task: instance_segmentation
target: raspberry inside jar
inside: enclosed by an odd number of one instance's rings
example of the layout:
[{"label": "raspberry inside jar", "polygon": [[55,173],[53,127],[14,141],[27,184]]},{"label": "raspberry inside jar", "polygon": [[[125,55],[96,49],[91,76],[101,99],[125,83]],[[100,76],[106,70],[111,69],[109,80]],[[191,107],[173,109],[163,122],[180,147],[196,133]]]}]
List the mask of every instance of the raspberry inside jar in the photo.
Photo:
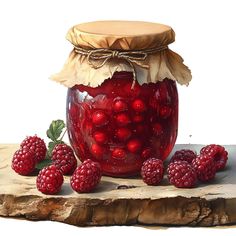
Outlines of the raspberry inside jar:
[{"label": "raspberry inside jar", "polygon": [[111,176],[131,176],[139,173],[143,162],[150,157],[155,157],[163,160],[167,158],[175,143],[177,135],[178,121],[178,95],[175,81],[168,79],[155,83],[151,83],[140,85],[136,80],[133,86],[133,74],[130,72],[116,72],[113,77],[104,81],[102,85],[94,88],[82,85],[77,85],[68,89],[67,102],[67,124],[70,142],[77,156],[83,161],[89,159],[99,162],[102,168],[103,174]]}]

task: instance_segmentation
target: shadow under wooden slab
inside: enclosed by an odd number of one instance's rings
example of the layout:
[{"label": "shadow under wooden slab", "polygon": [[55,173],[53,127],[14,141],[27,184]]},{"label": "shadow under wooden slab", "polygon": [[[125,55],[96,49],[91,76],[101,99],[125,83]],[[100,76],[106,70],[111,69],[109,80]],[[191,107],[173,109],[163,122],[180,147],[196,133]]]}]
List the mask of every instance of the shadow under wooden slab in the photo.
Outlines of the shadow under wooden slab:
[{"label": "shadow under wooden slab", "polygon": [[[236,224],[236,160],[234,157],[236,154],[236,146],[225,146],[229,152],[229,161],[227,169],[216,174],[217,178],[210,184],[200,184],[197,188],[191,189],[178,189],[168,184],[166,177],[160,186],[146,186],[140,178],[122,178],[102,177],[102,183],[95,189],[93,193],[77,194],[70,188],[69,177],[65,176],[65,182],[59,195],[44,195],[37,191],[35,184],[36,176],[22,176],[18,175],[11,170],[11,159],[13,154],[19,145],[8,144],[0,145],[0,216],[23,217],[33,220],[50,220],[68,223],[69,224],[86,226],[101,225],[149,225],[174,226],[178,225],[191,226],[209,226],[231,224]],[[199,150],[202,145],[176,145],[175,149],[188,148]]]}]

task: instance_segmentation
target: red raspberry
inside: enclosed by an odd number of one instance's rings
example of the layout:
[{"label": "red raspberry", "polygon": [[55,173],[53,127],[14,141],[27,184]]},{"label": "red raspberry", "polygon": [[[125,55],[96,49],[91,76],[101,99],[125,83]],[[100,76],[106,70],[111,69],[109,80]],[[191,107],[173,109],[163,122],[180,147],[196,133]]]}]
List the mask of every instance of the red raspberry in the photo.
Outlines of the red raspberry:
[{"label": "red raspberry", "polygon": [[102,126],[107,124],[108,122],[108,118],[106,114],[102,111],[98,110],[99,111],[95,111],[92,115],[92,121],[94,125],[98,126]]},{"label": "red raspberry", "polygon": [[64,181],[63,176],[63,175],[60,170],[58,170],[56,166],[52,165],[43,168],[39,173],[36,180],[37,189],[41,192],[45,194],[55,194],[59,192]]},{"label": "red raspberry", "polygon": [[141,169],[141,175],[144,182],[148,185],[158,185],[161,181],[163,178],[164,173],[164,169],[163,162],[159,159],[154,158],[150,158],[144,162]]},{"label": "red raspberry", "polygon": [[108,139],[107,134],[105,132],[101,131],[96,131],[93,133],[93,137],[96,142],[100,144],[103,144],[107,143]]},{"label": "red raspberry", "polygon": [[187,149],[181,149],[183,150],[179,150],[175,152],[170,161],[170,162],[181,161],[185,161],[189,163],[190,164],[192,163],[193,159],[195,159],[197,156],[197,154],[191,150]]},{"label": "red raspberry", "polygon": [[61,171],[63,175],[69,175],[73,173],[77,166],[77,161],[74,155],[72,148],[65,144],[59,144],[55,146],[52,152],[52,157],[53,165],[54,165]]},{"label": "red raspberry", "polygon": [[134,100],[132,104],[132,109],[133,107],[134,111],[139,112],[144,112],[146,110],[146,106],[144,102],[142,101],[144,100],[139,99],[135,99],[137,100]]},{"label": "red raspberry", "polygon": [[130,130],[129,129],[125,127],[120,127],[122,128],[118,128],[116,131],[116,137],[121,141],[125,141],[130,138],[131,134],[132,134]]},{"label": "red raspberry", "polygon": [[197,181],[197,176],[195,171],[193,167],[186,161],[174,161],[176,162],[172,162],[168,165],[167,172],[168,178],[170,183],[179,188],[191,188],[195,186]]},{"label": "red raspberry", "polygon": [[116,100],[113,105],[113,110],[116,112],[121,112],[129,109],[128,108],[128,107],[126,103],[122,100]]},{"label": "red raspberry", "polygon": [[170,106],[166,105],[165,105],[161,107],[159,113],[160,111],[160,117],[164,119],[168,118],[171,114],[172,110]]},{"label": "red raspberry", "polygon": [[21,175],[28,175],[32,173],[34,171],[36,162],[35,161],[34,153],[29,150],[25,149],[19,149],[21,150],[17,150],[13,156],[12,163],[12,169],[17,173]]},{"label": "red raspberry", "polygon": [[200,154],[197,158],[193,159],[192,165],[194,168],[197,174],[198,179],[203,182],[206,182],[211,180],[214,179],[216,172],[216,165],[213,159],[209,155],[205,154]]},{"label": "red raspberry", "polygon": [[112,152],[112,157],[116,159],[124,159],[126,155],[125,151],[123,150],[125,149],[119,148],[115,148]]},{"label": "red raspberry", "polygon": [[202,154],[207,154],[213,158],[215,162],[216,166],[216,170],[218,171],[224,169],[226,165],[228,158],[228,153],[223,146],[212,144],[210,145],[208,145],[202,148],[200,152]]},{"label": "red raspberry", "polygon": [[121,113],[116,116],[116,121],[119,126],[124,126],[128,125],[131,121],[129,116],[125,113]]},{"label": "red raspberry", "polygon": [[133,139],[131,140],[127,143],[127,147],[128,149],[131,153],[135,153],[139,152],[142,146],[141,142],[137,139]]},{"label": "red raspberry", "polygon": [[100,164],[89,159],[86,159],[81,165],[77,167],[72,176],[70,180],[71,186],[72,187],[74,191],[82,193],[85,192],[90,192],[97,186],[100,181],[102,173]]},{"label": "red raspberry", "polygon": [[46,153],[47,149],[44,140],[40,138],[35,135],[36,136],[29,136],[24,139],[20,145],[22,149],[28,149],[33,152],[35,157],[35,161],[38,162],[42,161],[46,157]]},{"label": "red raspberry", "polygon": [[101,159],[103,156],[105,149],[101,146],[95,143],[93,145],[92,143],[91,149],[92,155],[98,159]]}]

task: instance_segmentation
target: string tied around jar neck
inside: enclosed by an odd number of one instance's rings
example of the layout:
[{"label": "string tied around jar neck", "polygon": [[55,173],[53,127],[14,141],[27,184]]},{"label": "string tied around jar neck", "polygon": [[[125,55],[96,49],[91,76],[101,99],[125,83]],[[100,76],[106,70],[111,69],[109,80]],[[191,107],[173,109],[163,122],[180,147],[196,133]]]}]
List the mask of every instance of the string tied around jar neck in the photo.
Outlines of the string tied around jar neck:
[{"label": "string tied around jar neck", "polygon": [[131,89],[134,85],[136,80],[136,71],[134,65],[135,64],[143,68],[149,68],[149,66],[139,62],[145,61],[148,55],[168,49],[168,46],[163,46],[155,48],[139,50],[115,50],[103,48],[93,49],[85,49],[80,47],[74,46],[74,51],[79,54],[86,56],[88,62],[94,69],[98,69],[102,67],[111,59],[117,58],[118,59],[122,59],[126,61],[130,66],[133,74],[133,83]]}]

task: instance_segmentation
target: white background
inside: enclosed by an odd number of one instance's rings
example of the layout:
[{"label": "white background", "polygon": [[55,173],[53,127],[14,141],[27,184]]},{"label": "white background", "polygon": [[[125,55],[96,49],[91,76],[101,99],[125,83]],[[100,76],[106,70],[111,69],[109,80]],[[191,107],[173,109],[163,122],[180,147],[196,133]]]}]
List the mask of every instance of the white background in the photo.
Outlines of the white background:
[{"label": "white background", "polygon": [[[65,119],[66,88],[49,80],[49,76],[59,71],[63,65],[72,47],[65,39],[65,35],[70,27],[78,23],[95,20],[115,19],[130,20],[140,20],[164,23],[172,26],[176,33],[176,42],[169,47],[180,54],[192,71],[193,79],[188,88],[179,86],[180,105],[179,130],[178,143],[203,143],[236,144],[236,132],[235,122],[236,118],[235,107],[236,94],[234,83],[235,79],[236,29],[236,8],[233,0],[210,1],[168,0],[125,1],[121,0],[114,1],[108,0],[91,1],[67,0],[48,1],[16,0],[0,0],[0,139],[0,143],[14,143],[19,142],[27,135],[37,134],[45,139],[45,132],[52,119]],[[10,235],[14,232],[20,235],[43,235],[54,232],[59,235],[68,234],[72,235],[92,232],[107,235],[114,234],[119,235],[125,232],[135,232],[166,235],[173,234],[173,229],[153,231],[142,228],[129,227],[81,228],[50,222],[40,222],[34,223],[0,218],[1,233],[7,230]],[[183,235],[195,234],[210,231],[217,235],[224,233],[223,230],[199,229],[187,229],[179,228],[174,231]]]}]

